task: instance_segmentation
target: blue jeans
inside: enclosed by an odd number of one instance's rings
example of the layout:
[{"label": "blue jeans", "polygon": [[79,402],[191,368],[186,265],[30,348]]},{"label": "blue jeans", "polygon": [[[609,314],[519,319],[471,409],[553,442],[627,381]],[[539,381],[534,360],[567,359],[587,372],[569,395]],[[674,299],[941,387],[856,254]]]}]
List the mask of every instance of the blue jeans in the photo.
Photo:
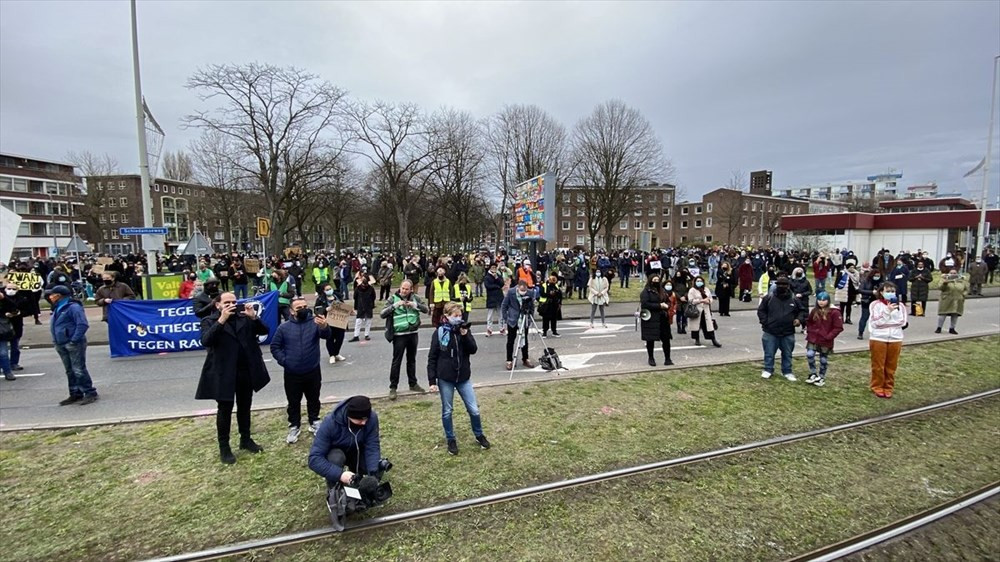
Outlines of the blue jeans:
[{"label": "blue jeans", "polygon": [[870,316],[870,311],[869,306],[863,303],[861,307],[861,317],[859,323],[858,332],[859,336],[863,336],[866,327]]},{"label": "blue jeans", "polygon": [[781,353],[781,371],[783,375],[792,374],[792,355],[795,344],[795,335],[777,336],[764,332],[762,335],[762,342],[764,354],[764,370],[770,373],[774,373],[774,361],[776,352],[780,349]]},{"label": "blue jeans", "polygon": [[825,292],[826,278],[821,279],[815,279],[815,294],[817,295],[821,292]]},{"label": "blue jeans", "polygon": [[21,353],[19,345],[20,338],[14,338],[10,343],[10,362],[12,366],[18,366],[20,358]]},{"label": "blue jeans", "polygon": [[70,396],[96,396],[97,394],[86,366],[86,353],[87,341],[76,344],[56,344],[55,348],[65,368],[68,381]]},{"label": "blue jeans", "polygon": [[234,294],[237,299],[243,299],[247,298],[247,284],[233,284]]},{"label": "blue jeans", "polygon": [[2,340],[0,343],[0,374],[8,375],[12,373],[11,366],[11,362],[9,354],[10,350],[10,341],[6,340]]},{"label": "blue jeans", "polygon": [[437,383],[439,388],[442,405],[442,423],[445,433],[446,439],[451,440],[455,438],[452,419],[454,394],[457,389],[470,417],[472,430],[476,437],[483,435],[480,412],[471,381],[456,383],[439,379]]}]

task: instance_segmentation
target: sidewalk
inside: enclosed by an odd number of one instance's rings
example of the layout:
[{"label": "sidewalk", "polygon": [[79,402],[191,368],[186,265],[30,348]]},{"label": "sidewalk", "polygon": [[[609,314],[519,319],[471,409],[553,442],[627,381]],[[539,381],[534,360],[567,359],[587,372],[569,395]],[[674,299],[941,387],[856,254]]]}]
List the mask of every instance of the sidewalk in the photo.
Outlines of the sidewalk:
[{"label": "sidewalk", "polygon": [[[26,320],[21,344],[21,348],[51,348],[52,344],[48,323],[50,312],[44,309],[41,316],[42,325],[35,325],[30,318]],[[90,328],[87,335],[89,345],[108,345],[108,333],[107,324],[101,321],[101,308],[86,308]],[[588,302],[574,299],[563,301],[563,320],[589,320],[590,306]],[[612,303],[605,308],[606,317],[633,317],[638,306],[637,302]],[[1000,297],[1000,287],[983,287],[983,297],[967,297],[966,306],[970,306],[977,298]],[[755,310],[758,302],[756,297],[749,303],[731,300],[731,311]],[[470,314],[470,323],[481,325],[486,323],[486,309],[474,309]],[[384,330],[384,322],[377,318],[381,305],[376,304],[376,317],[373,321],[372,331]],[[937,301],[940,297],[940,290],[930,290],[929,301]],[[430,321],[425,319],[423,329],[430,329]],[[315,298],[311,295],[306,298],[311,304]],[[353,320],[350,321],[349,330],[353,330]],[[717,303],[712,309],[717,311]]]}]

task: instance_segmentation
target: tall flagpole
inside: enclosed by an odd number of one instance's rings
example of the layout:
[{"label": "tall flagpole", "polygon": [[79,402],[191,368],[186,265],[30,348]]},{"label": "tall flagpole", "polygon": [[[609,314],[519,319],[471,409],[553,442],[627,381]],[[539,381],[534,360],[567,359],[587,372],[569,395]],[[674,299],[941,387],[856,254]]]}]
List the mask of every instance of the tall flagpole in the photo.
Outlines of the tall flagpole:
[{"label": "tall flagpole", "polygon": [[989,175],[990,163],[992,156],[992,151],[993,131],[997,97],[997,86],[998,68],[1000,68],[1000,55],[993,57],[994,69],[992,87],[990,120],[989,123],[989,133],[987,143],[987,149],[983,171],[983,181],[980,205],[981,209],[981,214],[978,229],[978,240],[976,245],[977,255],[982,255],[982,251],[985,247],[989,234],[986,230],[986,215],[989,180]]},{"label": "tall flagpole", "polygon": [[[145,116],[142,99],[139,56],[137,33],[136,4],[135,0],[131,0],[131,21],[135,100],[136,110],[141,186],[141,194],[143,214],[143,226],[147,228],[153,227],[152,212],[152,204],[150,190],[150,177],[145,128]],[[150,238],[147,234],[143,239],[143,244],[146,255],[146,279],[151,274],[157,273],[157,266],[155,249],[148,242]],[[149,291],[151,284],[147,283],[147,291],[146,298],[151,298]]]}]

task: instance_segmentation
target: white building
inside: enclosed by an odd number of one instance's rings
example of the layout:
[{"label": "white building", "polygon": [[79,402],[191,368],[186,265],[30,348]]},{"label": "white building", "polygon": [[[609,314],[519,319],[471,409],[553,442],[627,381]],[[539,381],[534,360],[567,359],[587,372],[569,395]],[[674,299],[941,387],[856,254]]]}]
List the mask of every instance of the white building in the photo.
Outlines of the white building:
[{"label": "white building", "polygon": [[774,191],[775,195],[779,197],[792,197],[804,199],[819,199],[835,201],[845,201],[857,198],[896,198],[902,194],[898,184],[902,177],[901,173],[890,172],[882,174],[870,176],[863,180],[849,180],[783,188]]}]

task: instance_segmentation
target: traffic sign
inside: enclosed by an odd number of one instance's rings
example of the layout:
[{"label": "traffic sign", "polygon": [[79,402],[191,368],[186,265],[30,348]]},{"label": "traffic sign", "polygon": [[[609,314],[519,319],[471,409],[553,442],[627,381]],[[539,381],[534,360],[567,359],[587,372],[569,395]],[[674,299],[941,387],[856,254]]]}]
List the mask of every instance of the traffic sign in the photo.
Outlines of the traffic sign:
[{"label": "traffic sign", "polygon": [[129,236],[152,235],[166,235],[169,230],[165,227],[119,227],[120,236]]},{"label": "traffic sign", "polygon": [[270,220],[262,217],[257,217],[257,233],[259,237],[268,237],[270,232]]}]

